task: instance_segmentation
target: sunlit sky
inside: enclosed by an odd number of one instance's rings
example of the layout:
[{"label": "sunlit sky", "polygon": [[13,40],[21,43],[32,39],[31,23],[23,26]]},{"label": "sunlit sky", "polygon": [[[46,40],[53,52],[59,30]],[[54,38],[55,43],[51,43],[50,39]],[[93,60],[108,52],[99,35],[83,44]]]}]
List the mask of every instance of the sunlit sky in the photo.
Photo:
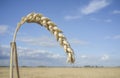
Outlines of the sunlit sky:
[{"label": "sunlit sky", "polygon": [[[12,40],[14,31],[18,22],[22,19],[20,18],[32,12],[40,13],[49,18],[63,31],[63,33],[67,38],[67,39],[74,51],[76,60],[74,64],[71,65],[78,66],[90,65],[107,66],[120,66],[120,1],[118,0],[1,0],[0,5],[0,66],[9,66],[10,47],[10,43]],[[68,66],[72,64],[66,64],[66,56],[67,56],[63,49],[56,40],[54,36],[48,31],[43,27],[37,24],[33,23],[25,23],[20,29],[18,33],[17,34],[17,45],[19,60],[19,65],[22,66],[41,66],[39,65],[46,66]]]}]

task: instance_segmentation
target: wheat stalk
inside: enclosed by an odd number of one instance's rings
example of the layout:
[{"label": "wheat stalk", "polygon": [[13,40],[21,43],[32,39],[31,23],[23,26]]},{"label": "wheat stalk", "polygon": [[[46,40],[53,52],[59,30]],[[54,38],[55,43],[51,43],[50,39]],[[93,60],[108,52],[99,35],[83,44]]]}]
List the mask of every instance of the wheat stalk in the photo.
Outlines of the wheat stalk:
[{"label": "wheat stalk", "polygon": [[15,42],[16,36],[17,33],[22,24],[26,23],[24,22],[31,23],[37,23],[41,25],[42,26],[43,26],[48,30],[56,37],[57,41],[59,41],[60,45],[63,46],[64,49],[68,56],[67,61],[71,63],[74,63],[75,59],[74,58],[74,54],[73,50],[68,42],[66,38],[63,34],[61,30],[57,27],[58,26],[54,24],[49,18],[45,17],[41,14],[33,13],[31,13],[29,14],[21,19],[22,20],[18,23],[15,33],[13,40],[13,42]]}]

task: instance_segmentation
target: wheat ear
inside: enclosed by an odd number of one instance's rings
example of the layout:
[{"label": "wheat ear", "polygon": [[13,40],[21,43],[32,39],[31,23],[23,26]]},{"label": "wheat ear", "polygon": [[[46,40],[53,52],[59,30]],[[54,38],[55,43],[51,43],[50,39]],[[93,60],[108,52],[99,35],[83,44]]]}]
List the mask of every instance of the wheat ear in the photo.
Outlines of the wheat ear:
[{"label": "wheat ear", "polygon": [[64,49],[68,56],[67,61],[71,63],[74,63],[75,59],[74,58],[74,54],[73,50],[68,42],[66,38],[63,34],[61,30],[57,27],[57,25],[52,22],[49,18],[45,17],[41,14],[33,13],[31,13],[29,14],[21,19],[21,20],[18,24],[14,35],[13,42],[15,42],[16,36],[17,33],[22,24],[26,23],[24,22],[31,23],[37,23],[41,25],[42,26],[43,26],[48,30],[56,37],[57,41],[59,41],[60,44]]}]

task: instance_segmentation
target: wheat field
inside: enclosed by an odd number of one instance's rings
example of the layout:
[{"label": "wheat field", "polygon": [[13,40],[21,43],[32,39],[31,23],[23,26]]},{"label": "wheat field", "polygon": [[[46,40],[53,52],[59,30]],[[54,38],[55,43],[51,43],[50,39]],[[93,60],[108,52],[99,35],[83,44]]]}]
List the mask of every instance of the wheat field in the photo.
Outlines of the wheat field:
[{"label": "wheat field", "polygon": [[[38,67],[34,68],[30,67],[32,68],[28,67],[24,67],[20,68],[20,78],[120,78],[120,68],[54,68],[56,67],[52,68],[44,68],[44,67],[42,68]],[[9,78],[9,68],[7,67],[0,67],[0,78]],[[15,78],[16,78],[15,74],[14,77]]]}]

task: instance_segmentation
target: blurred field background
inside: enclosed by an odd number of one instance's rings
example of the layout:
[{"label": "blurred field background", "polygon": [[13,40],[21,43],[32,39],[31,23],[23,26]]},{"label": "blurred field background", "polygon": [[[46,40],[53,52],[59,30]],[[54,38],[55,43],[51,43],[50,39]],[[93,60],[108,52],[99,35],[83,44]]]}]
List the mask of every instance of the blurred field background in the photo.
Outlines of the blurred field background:
[{"label": "blurred field background", "polygon": [[[107,68],[109,67],[105,68],[106,67],[102,68],[69,68],[59,67],[61,68],[53,67],[21,67],[20,70],[20,78],[120,78],[120,68]],[[7,67],[0,67],[0,78],[9,78],[9,68]],[[16,78],[16,76],[13,77]]]}]

